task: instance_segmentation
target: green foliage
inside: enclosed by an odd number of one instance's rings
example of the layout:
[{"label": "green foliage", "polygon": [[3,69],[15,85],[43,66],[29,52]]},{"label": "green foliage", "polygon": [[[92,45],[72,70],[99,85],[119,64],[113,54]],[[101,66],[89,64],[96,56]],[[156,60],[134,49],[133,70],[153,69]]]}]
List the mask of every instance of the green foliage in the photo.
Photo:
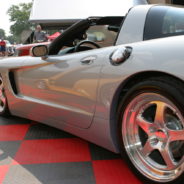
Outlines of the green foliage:
[{"label": "green foliage", "polygon": [[20,41],[20,36],[23,30],[28,30],[32,29],[33,26],[34,25],[28,22],[32,6],[32,3],[21,3],[18,5],[13,5],[9,8],[7,12],[10,17],[10,22],[14,23],[11,25],[10,30],[11,34],[15,37],[16,41]]},{"label": "green foliage", "polygon": [[0,39],[3,38],[7,37],[5,35],[5,31],[2,29],[0,29]]}]

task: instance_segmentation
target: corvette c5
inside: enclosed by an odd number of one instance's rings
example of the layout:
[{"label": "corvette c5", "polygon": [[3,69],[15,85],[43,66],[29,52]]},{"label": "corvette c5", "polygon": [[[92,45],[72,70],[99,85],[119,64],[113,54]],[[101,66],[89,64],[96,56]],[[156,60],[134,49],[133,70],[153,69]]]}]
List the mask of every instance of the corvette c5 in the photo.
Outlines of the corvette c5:
[{"label": "corvette c5", "polygon": [[158,5],[132,7],[125,17],[91,17],[81,21],[68,28],[65,32],[52,42],[50,46],[40,45],[32,48],[32,56],[0,59],[0,115],[5,116],[12,114],[18,116],[41,122],[69,132],[106,148],[116,153],[121,153],[134,173],[146,183],[184,184],[184,58],[184,8]]}]

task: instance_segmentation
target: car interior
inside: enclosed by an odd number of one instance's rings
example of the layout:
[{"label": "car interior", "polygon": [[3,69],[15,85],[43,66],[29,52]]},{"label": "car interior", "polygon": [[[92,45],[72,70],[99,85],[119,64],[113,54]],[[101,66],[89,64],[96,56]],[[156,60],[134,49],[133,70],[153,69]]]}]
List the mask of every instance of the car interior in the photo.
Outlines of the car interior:
[{"label": "car interior", "polygon": [[49,45],[49,55],[64,55],[69,53],[73,53],[83,51],[99,48],[110,46],[113,46],[115,42],[120,28],[123,21],[124,17],[90,17],[92,18],[85,19],[78,22],[73,25],[67,29]]}]

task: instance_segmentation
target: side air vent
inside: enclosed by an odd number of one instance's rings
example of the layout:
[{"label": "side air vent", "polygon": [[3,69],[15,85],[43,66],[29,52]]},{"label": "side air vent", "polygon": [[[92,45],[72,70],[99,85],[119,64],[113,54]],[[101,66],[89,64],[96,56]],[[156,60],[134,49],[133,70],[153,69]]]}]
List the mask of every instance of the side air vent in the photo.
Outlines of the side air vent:
[{"label": "side air vent", "polygon": [[18,93],[16,85],[15,80],[14,72],[12,71],[9,72],[9,77],[10,83],[14,93],[17,95]]}]

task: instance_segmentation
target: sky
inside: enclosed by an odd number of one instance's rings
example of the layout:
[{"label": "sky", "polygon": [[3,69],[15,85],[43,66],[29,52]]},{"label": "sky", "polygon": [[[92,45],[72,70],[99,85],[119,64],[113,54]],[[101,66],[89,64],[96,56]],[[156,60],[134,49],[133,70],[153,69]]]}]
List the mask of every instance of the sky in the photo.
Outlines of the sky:
[{"label": "sky", "polygon": [[32,1],[33,0],[0,0],[0,18],[1,16],[0,21],[0,28],[5,30],[7,36],[10,35],[9,30],[11,24],[10,24],[9,20],[9,16],[7,15],[7,11],[11,6],[12,5],[18,5],[20,3],[28,3]]}]

